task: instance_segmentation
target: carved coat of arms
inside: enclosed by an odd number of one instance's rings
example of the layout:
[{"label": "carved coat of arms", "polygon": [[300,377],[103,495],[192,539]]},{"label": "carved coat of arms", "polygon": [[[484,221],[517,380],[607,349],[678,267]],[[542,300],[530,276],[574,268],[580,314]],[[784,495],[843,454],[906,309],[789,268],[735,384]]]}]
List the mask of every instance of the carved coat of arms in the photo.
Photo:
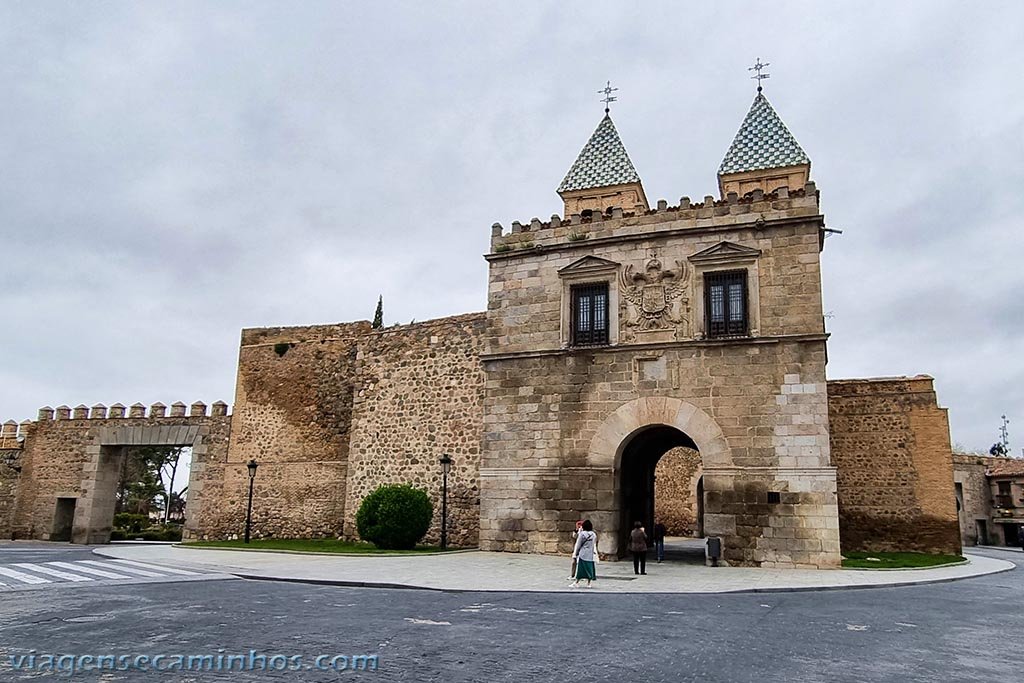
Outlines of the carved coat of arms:
[{"label": "carved coat of arms", "polygon": [[[688,321],[685,314],[687,302],[688,272],[686,264],[677,260],[677,270],[664,269],[658,259],[649,259],[643,272],[634,272],[632,266],[627,266],[622,272],[620,278],[621,289],[623,298],[633,305],[635,315],[628,316],[625,324],[628,329],[643,332],[675,328],[677,338],[688,334]],[[673,316],[673,303],[679,300],[679,312]]]}]

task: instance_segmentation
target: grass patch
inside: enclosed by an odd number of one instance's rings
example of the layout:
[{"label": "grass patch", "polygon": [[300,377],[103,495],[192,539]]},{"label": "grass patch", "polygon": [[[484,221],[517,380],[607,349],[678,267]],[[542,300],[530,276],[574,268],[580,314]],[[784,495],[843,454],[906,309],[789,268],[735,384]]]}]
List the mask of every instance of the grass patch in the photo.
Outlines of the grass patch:
[{"label": "grass patch", "polygon": [[208,541],[195,541],[182,544],[187,547],[206,547],[236,549],[267,550],[279,550],[309,552],[354,554],[415,554],[433,552],[441,552],[440,548],[433,546],[418,546],[412,550],[383,550],[369,543],[348,541],[335,539],[253,539],[247,544],[242,540]]},{"label": "grass patch", "polygon": [[966,559],[961,556],[955,555],[929,554],[913,552],[849,552],[843,554],[842,567],[847,568],[890,569],[930,567],[961,563]]}]

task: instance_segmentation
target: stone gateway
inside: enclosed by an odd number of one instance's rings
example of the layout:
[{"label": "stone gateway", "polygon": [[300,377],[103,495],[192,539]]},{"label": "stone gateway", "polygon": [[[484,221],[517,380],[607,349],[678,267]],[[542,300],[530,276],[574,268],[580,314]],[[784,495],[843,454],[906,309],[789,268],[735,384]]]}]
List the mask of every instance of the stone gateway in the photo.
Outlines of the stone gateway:
[{"label": "stone gateway", "polygon": [[[235,403],[229,429],[215,420],[197,423],[210,442],[193,468],[186,535],[190,539],[221,538],[240,533],[247,484],[246,461],[258,459],[253,525],[254,536],[354,536],[354,514],[362,497],[381,483],[409,482],[440,498],[440,456],[450,453],[455,463],[449,478],[449,540],[454,544],[507,552],[568,553],[576,519],[592,519],[603,555],[621,556],[633,521],[648,525],[664,514],[691,531],[720,538],[727,565],[837,568],[841,548],[961,551],[948,425],[927,377],[827,382],[820,257],[827,233],[808,157],[760,91],[718,170],[720,196],[651,205],[610,116],[605,115],[559,187],[564,214],[491,229],[487,311],[379,330],[365,322],[242,331]],[[88,501],[112,419],[54,419],[43,413],[35,424],[7,427],[21,476],[0,465],[0,531],[47,539],[72,498]],[[91,520],[88,541],[102,540],[102,523]],[[683,459],[670,471],[658,463],[670,452]],[[59,484],[43,482],[61,468],[72,470]],[[79,443],[94,450],[67,457],[62,452]],[[88,435],[61,440],[51,435],[77,430]],[[50,450],[34,443],[44,436],[62,447]],[[428,540],[439,536],[439,510]]]}]

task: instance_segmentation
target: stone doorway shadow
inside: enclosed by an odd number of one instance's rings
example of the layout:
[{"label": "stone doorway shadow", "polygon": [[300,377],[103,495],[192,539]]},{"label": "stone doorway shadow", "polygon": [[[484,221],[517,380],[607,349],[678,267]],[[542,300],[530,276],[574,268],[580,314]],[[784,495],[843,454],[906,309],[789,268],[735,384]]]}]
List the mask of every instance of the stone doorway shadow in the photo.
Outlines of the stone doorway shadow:
[{"label": "stone doorway shadow", "polygon": [[669,536],[665,538],[665,562],[675,562],[705,565],[705,549],[706,539],[689,537]]}]

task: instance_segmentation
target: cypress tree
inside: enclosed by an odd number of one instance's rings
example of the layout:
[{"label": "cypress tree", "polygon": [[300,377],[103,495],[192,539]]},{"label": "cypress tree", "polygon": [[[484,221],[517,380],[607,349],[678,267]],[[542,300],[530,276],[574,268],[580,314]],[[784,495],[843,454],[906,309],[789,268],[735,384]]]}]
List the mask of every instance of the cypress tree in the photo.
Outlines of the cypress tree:
[{"label": "cypress tree", "polygon": [[382,295],[380,295],[378,301],[372,324],[372,329],[381,329],[383,326],[383,314]]}]

